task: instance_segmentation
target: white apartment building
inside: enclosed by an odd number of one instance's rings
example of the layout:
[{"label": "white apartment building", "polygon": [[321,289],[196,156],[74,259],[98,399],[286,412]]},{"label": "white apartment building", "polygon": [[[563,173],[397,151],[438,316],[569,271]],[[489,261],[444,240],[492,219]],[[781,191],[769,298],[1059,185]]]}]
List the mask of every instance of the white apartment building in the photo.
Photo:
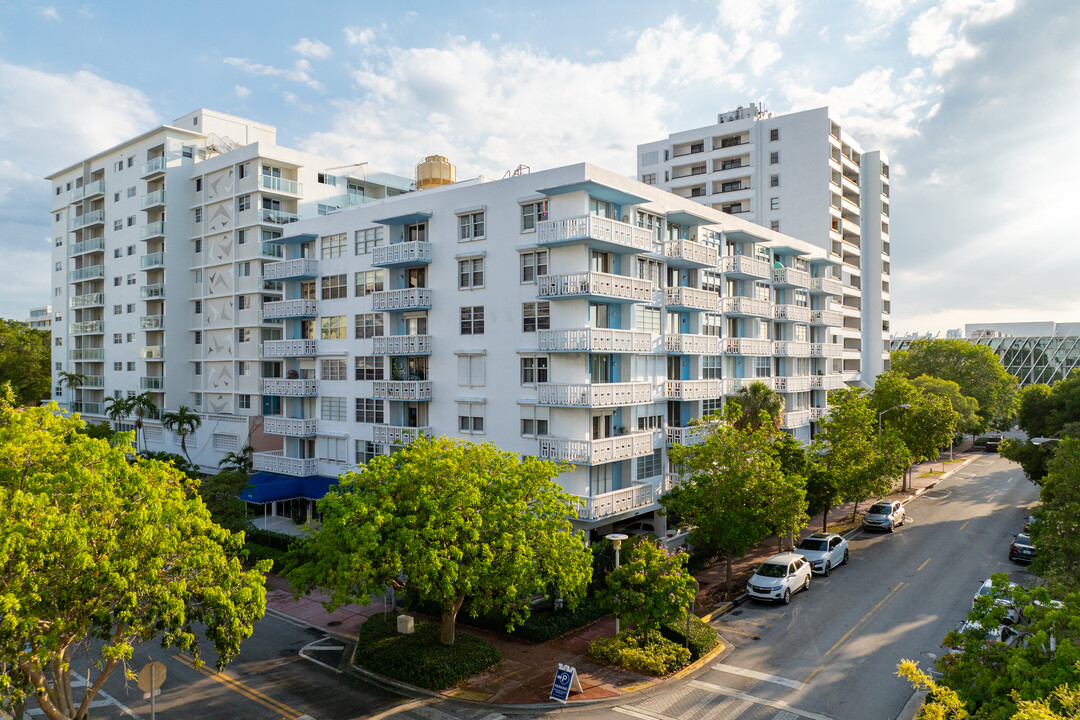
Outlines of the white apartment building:
[{"label": "white apartment building", "polygon": [[323,481],[423,434],[492,442],[504,450],[574,465],[558,481],[584,503],[576,522],[584,529],[604,531],[614,522],[655,511],[659,496],[679,481],[666,462],[670,444],[694,442],[692,419],[714,411],[743,385],[761,380],[786,397],[785,429],[808,441],[812,422],[827,413],[826,392],[846,385],[836,362],[843,350],[842,260],[827,250],[609,171],[580,164],[495,181],[471,180],[367,203],[291,224],[268,243],[283,250],[281,261],[262,265],[262,283],[282,283],[282,299],[262,304],[264,317],[281,320],[280,332],[261,339],[263,431],[279,438],[277,450],[255,453],[255,487],[245,496],[281,514],[291,498],[310,498],[326,490]]},{"label": "white apartment building", "polygon": [[30,328],[48,330],[52,327],[52,306],[43,306],[41,307],[31,308],[27,322]]},{"label": "white apartment building", "polygon": [[[278,259],[282,247],[267,243],[300,217],[409,191],[410,179],[365,171],[363,165],[348,164],[276,145],[275,127],[203,108],[85,159],[51,175],[53,240],[54,374],[66,369],[86,375],[86,384],[72,391],[53,382],[60,405],[96,421],[106,412],[105,398],[149,392],[160,410],[176,410],[181,403],[202,413],[203,426],[186,442],[194,461],[212,469],[223,454],[251,441],[260,446],[263,409],[259,388],[262,372],[261,341],[281,337],[282,322],[263,316],[263,304],[281,299],[280,284],[262,280],[262,264]],[[176,451],[180,442],[151,417],[145,425],[150,449]]]},{"label": "white apartment building", "polygon": [[823,249],[829,258],[840,261],[844,293],[838,308],[843,315],[841,331],[843,353],[833,364],[848,382],[873,384],[874,378],[889,367],[890,268],[889,227],[889,160],[879,151],[866,152],[824,108],[776,116],[752,105],[717,115],[717,124],[674,133],[665,139],[638,145],[638,179],[715,209],[807,241]]}]

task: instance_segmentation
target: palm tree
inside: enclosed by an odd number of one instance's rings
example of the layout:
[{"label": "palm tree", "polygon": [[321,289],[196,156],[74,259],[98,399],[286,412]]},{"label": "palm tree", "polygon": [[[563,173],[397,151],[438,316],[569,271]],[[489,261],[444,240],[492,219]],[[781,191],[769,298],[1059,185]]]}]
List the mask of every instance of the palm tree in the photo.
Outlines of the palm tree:
[{"label": "palm tree", "polygon": [[252,455],[253,449],[250,444],[246,444],[237,452],[230,451],[219,461],[218,465],[224,470],[250,473],[252,470]]},{"label": "palm tree", "polygon": [[62,388],[65,384],[68,390],[72,391],[85,384],[87,380],[87,376],[78,372],[58,371],[58,382]]},{"label": "palm tree", "polygon": [[741,430],[749,427],[755,430],[760,428],[763,424],[761,416],[762,411],[770,417],[774,427],[779,428],[783,421],[785,402],[783,396],[761,381],[757,381],[745,386],[741,387],[729,402],[740,406],[742,410],[742,415],[734,425]]},{"label": "palm tree", "polygon": [[[148,415],[153,416],[157,414],[158,409],[149,392],[143,392],[129,399],[131,405],[130,410],[135,414],[136,440],[136,448],[138,445],[138,436],[143,427],[143,418]],[[143,440],[144,451],[146,448],[145,433]]]},{"label": "palm tree", "polygon": [[132,410],[132,404],[129,398],[122,397],[105,397],[106,414],[115,424],[115,429],[119,429],[120,421],[126,419],[130,414]]},{"label": "palm tree", "polygon": [[190,464],[191,460],[186,448],[186,438],[189,434],[193,434],[201,425],[201,418],[188,407],[181,404],[176,412],[166,412],[162,417],[163,428],[174,432],[181,438],[181,449]]}]

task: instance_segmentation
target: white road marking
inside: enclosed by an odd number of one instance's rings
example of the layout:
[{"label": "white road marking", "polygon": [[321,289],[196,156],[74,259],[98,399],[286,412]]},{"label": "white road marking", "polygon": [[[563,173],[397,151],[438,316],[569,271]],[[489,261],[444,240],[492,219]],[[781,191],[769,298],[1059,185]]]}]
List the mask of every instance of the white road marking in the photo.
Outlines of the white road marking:
[{"label": "white road marking", "polygon": [[323,638],[309,643],[299,650],[299,656],[313,663],[330,670],[337,674],[341,674],[342,670],[312,657],[305,652],[324,650],[341,650],[345,647],[341,645],[320,646],[320,643],[328,641],[337,642],[328,637]]},{"label": "white road marking", "polygon": [[641,720],[659,720],[665,716],[663,716],[647,713],[629,708],[627,707],[617,706],[612,708],[613,711],[622,714],[637,718]]},{"label": "white road marking", "polygon": [[734,689],[695,680],[687,683],[692,687],[770,707],[810,720],[832,720],[826,716],[797,709],[788,704],[781,701],[758,698]]},{"label": "white road marking", "polygon": [[[98,708],[110,706],[116,706],[125,714],[137,720],[142,720],[140,715],[139,715],[123,704],[103,691],[99,691],[96,695],[96,699],[92,700],[89,707],[92,708]],[[84,687],[88,684],[86,678],[73,671],[72,674],[72,687]],[[33,716],[45,714],[39,707],[25,709],[25,714]]]},{"label": "white road marking", "polygon": [[778,676],[738,667],[722,663],[712,666],[712,669],[781,685],[795,689],[801,689],[806,686],[806,683]]}]

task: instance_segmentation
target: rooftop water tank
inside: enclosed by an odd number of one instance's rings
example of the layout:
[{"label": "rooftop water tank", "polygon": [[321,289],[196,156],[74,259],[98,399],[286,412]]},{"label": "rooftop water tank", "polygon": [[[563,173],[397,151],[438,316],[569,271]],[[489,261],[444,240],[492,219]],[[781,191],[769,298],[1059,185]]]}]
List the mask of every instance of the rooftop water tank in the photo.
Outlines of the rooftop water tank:
[{"label": "rooftop water tank", "polygon": [[416,165],[416,190],[423,190],[449,184],[456,183],[456,168],[445,156],[434,155],[423,158],[425,159]]}]

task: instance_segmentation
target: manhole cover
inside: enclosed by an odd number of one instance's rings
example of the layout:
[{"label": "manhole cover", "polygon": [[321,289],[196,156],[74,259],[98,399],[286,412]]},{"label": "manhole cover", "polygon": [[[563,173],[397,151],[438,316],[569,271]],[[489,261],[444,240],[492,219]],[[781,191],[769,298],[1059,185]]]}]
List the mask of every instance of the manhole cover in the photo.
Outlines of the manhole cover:
[{"label": "manhole cover", "polygon": [[943,499],[947,497],[951,494],[950,491],[942,490],[931,490],[924,493],[923,496],[928,498],[935,499]]},{"label": "manhole cover", "polygon": [[336,621],[331,621],[327,623],[328,628],[329,627],[337,627],[342,625],[342,621],[338,621],[334,620]]}]

